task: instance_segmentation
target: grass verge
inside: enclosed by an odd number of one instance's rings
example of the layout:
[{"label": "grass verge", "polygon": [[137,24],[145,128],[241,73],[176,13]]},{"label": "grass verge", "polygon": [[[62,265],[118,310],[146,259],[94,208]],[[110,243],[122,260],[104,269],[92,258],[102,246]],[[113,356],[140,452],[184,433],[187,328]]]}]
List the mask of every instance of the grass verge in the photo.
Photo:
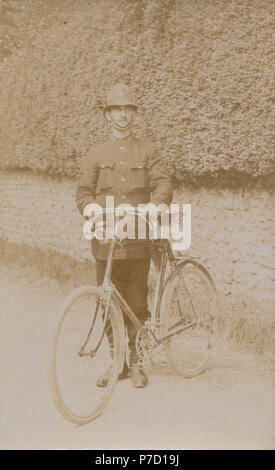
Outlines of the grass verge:
[{"label": "grass verge", "polygon": [[0,238],[0,262],[8,266],[28,267],[30,271],[30,276],[51,278],[61,284],[65,284],[69,288],[74,288],[84,284],[95,284],[95,268],[93,262],[88,260],[84,261],[77,260],[67,255],[63,254],[53,250],[49,250],[45,251],[38,247],[31,247],[27,245],[11,243],[6,239]]}]

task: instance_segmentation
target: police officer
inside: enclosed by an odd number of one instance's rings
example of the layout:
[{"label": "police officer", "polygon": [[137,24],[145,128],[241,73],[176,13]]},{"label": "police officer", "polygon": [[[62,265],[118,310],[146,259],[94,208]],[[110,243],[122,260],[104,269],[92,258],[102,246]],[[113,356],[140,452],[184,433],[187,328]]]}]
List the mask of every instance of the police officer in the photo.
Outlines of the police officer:
[{"label": "police officer", "polygon": [[[96,203],[105,208],[106,202],[106,196],[113,196],[115,205],[127,202],[133,206],[150,202],[158,205],[162,203],[169,204],[172,198],[172,185],[164,161],[151,143],[141,141],[133,135],[132,130],[137,106],[127,85],[119,83],[112,87],[108,94],[104,113],[105,119],[109,122],[112,132],[112,139],[104,144],[91,148],[83,163],[76,193],[76,203],[81,215],[89,203]],[[148,318],[147,298],[148,290],[147,281],[150,264],[150,248],[148,240],[129,240],[121,246],[118,245],[114,252],[111,278],[119,291],[139,319],[143,322]],[[119,380],[130,376],[134,387],[142,388],[147,385],[148,379],[143,369],[138,366],[138,358],[136,350],[136,330],[129,320],[125,318],[129,341],[129,365],[125,362],[123,370],[120,375]],[[96,261],[96,272],[98,285],[102,285],[106,264],[108,246],[93,238],[92,243],[92,251]],[[108,370],[104,375],[98,378],[97,383],[98,387],[106,387],[108,382]]]}]

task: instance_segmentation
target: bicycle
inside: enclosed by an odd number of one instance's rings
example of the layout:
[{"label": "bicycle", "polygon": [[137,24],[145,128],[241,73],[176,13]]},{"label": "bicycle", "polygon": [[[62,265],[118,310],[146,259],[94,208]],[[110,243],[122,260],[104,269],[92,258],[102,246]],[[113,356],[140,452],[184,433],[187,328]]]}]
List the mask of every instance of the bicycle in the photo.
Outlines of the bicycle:
[{"label": "bicycle", "polygon": [[[187,378],[200,374],[205,368],[214,343],[217,314],[217,292],[212,279],[206,268],[192,257],[176,257],[168,240],[160,240],[155,243],[161,253],[161,262],[155,290],[153,306],[149,320],[143,325],[139,320],[111,281],[112,260],[115,246],[120,241],[117,235],[109,242],[108,255],[104,279],[102,286],[82,286],[73,290],[62,304],[55,329],[51,359],[50,379],[53,398],[59,412],[68,420],[77,424],[88,423],[102,414],[111,398],[120,373],[122,369],[126,352],[126,333],[122,312],[128,317],[137,329],[136,349],[141,363],[147,360],[154,364],[153,356],[161,350],[165,352],[169,363],[176,372]],[[107,388],[97,388],[96,379],[109,368],[110,373]]]}]

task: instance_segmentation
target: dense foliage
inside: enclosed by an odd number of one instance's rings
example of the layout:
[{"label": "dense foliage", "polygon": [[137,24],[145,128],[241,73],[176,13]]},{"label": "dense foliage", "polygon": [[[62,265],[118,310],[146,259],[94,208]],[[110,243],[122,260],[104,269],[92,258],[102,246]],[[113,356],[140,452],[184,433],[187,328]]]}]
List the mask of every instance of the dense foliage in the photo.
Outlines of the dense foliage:
[{"label": "dense foliage", "polygon": [[123,81],[132,85],[140,108],[137,118],[137,134],[154,141],[168,162],[169,170],[177,179],[200,184],[207,179],[239,184],[248,179],[272,180],[274,173],[274,161],[271,154],[271,43],[273,1],[265,0],[48,0],[2,1],[1,20],[4,34],[1,40],[0,134],[1,144],[0,158],[2,167],[19,167],[56,174],[75,175],[81,159],[92,145],[107,140],[109,129],[102,116],[102,108],[107,90],[114,82]]}]

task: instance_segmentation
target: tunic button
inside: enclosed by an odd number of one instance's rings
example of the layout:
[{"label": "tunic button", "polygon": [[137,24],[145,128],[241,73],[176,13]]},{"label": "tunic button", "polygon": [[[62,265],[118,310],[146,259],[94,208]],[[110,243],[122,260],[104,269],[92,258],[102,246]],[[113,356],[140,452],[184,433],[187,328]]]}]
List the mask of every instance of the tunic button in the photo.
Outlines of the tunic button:
[{"label": "tunic button", "polygon": [[121,177],[121,181],[124,182],[127,180],[123,177]]},{"label": "tunic button", "polygon": [[123,165],[124,163],[124,161],[120,161],[120,164]]},{"label": "tunic button", "polygon": [[128,197],[125,195],[123,195],[122,198],[124,200]]},{"label": "tunic button", "polygon": [[121,151],[125,150],[125,147],[124,146],[120,146],[120,150],[123,150]]}]

